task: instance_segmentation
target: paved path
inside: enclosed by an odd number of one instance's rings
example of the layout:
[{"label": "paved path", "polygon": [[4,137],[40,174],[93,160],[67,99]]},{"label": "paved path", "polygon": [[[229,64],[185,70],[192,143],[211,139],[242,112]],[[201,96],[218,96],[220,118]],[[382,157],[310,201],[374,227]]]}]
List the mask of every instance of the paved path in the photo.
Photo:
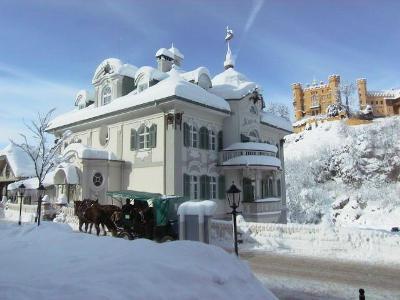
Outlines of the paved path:
[{"label": "paved path", "polygon": [[[358,299],[358,288],[365,288],[367,299],[400,299],[400,266],[386,266],[366,264],[293,256],[279,255],[267,252],[250,252],[241,254],[241,258],[249,262],[250,266],[258,278],[281,299]],[[400,250],[399,252],[399,263],[400,261]]]}]

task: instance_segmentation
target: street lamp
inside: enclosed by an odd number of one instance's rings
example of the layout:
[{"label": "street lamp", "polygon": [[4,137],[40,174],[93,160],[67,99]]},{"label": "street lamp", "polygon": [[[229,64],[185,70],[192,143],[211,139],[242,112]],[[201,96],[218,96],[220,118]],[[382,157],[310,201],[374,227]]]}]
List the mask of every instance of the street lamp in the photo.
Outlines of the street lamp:
[{"label": "street lamp", "polygon": [[38,217],[38,226],[40,226],[41,209],[42,199],[44,197],[46,190],[45,188],[41,183],[37,190],[38,202],[38,207],[37,211]]},{"label": "street lamp", "polygon": [[241,190],[237,188],[233,181],[232,184],[230,188],[226,191],[228,204],[232,209],[232,212],[228,214],[232,214],[233,224],[234,242],[235,252],[238,257],[238,247],[237,234],[237,230],[236,217],[239,212],[236,209],[239,207],[240,203],[240,196]]},{"label": "street lamp", "polygon": [[25,185],[22,183],[18,188],[17,190],[20,197],[20,205],[19,216],[19,220],[18,224],[21,225],[22,208],[23,197],[25,192]]}]

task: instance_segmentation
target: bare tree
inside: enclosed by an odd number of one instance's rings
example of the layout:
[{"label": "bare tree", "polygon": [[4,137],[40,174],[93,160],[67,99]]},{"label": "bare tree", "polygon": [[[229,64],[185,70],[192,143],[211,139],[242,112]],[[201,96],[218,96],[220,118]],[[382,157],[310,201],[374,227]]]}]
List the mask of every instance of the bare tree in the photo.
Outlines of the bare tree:
[{"label": "bare tree", "polygon": [[[37,120],[25,124],[26,127],[31,136],[29,138],[24,134],[19,134],[22,138],[22,142],[18,143],[12,140],[10,142],[24,151],[33,162],[35,170],[35,174],[38,179],[38,188],[42,185],[46,176],[54,167],[57,163],[61,162],[60,150],[64,140],[69,136],[69,132],[65,133],[62,138],[58,139],[53,143],[49,142],[49,135],[46,131],[49,125],[53,113],[55,109],[53,109],[45,114],[37,113]],[[38,225],[40,225],[41,196],[38,199]]]},{"label": "bare tree", "polygon": [[272,114],[286,119],[289,120],[289,109],[285,104],[270,102],[268,102],[266,106],[266,111]]},{"label": "bare tree", "polygon": [[350,113],[350,106],[353,94],[354,94],[355,90],[356,89],[354,84],[352,83],[345,83],[340,86],[340,92],[343,97],[345,101],[345,106],[347,115],[351,114]]}]

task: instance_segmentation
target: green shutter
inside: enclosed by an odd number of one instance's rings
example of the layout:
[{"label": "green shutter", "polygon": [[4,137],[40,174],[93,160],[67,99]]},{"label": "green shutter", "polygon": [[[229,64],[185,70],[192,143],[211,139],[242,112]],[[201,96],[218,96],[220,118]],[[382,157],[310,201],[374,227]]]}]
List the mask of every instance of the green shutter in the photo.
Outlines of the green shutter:
[{"label": "green shutter", "polygon": [[184,123],[184,145],[185,147],[189,147],[190,145],[190,128],[188,124],[186,123]]},{"label": "green shutter", "polygon": [[204,145],[204,149],[210,150],[208,149],[210,149],[209,140],[209,132],[207,128],[205,128],[204,143],[205,143]]},{"label": "green shutter", "polygon": [[220,131],[218,133],[218,151],[222,151],[224,147],[223,144],[223,133],[224,132]]},{"label": "green shutter", "polygon": [[130,148],[132,151],[137,149],[138,145],[137,132],[135,129],[131,129],[130,147]]},{"label": "green shutter", "polygon": [[225,176],[221,175],[218,179],[218,198],[220,199],[224,199],[226,198],[225,183]]},{"label": "green shutter", "polygon": [[153,124],[152,124],[149,131],[150,136],[149,139],[149,143],[150,141],[149,146],[151,148],[155,148],[156,146],[157,130],[157,125]]},{"label": "green shutter", "polygon": [[188,199],[190,198],[190,176],[188,174],[184,174],[183,176],[184,196],[184,197]]},{"label": "green shutter", "polygon": [[201,200],[205,200],[206,198],[206,186],[207,182],[206,177],[207,177],[206,175],[202,175],[200,178],[200,198]]},{"label": "green shutter", "polygon": [[211,198],[210,189],[211,180],[210,176],[205,176],[206,183],[205,184],[205,197],[206,199],[210,199]]}]

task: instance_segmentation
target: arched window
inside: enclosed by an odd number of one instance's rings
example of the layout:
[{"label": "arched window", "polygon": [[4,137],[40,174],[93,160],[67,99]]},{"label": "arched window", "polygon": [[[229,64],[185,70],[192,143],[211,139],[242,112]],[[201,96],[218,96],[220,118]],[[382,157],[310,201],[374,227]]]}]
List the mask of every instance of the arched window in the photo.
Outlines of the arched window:
[{"label": "arched window", "polygon": [[150,139],[150,134],[149,129],[147,126],[143,125],[138,129],[138,148],[141,149],[149,148],[150,144],[149,145]]},{"label": "arched window", "polygon": [[102,104],[105,105],[111,102],[112,98],[112,90],[110,86],[108,85],[104,87],[102,91]]},{"label": "arched window", "polygon": [[253,130],[249,132],[249,137],[251,142],[258,142],[260,141],[260,137],[258,132],[257,130]]},{"label": "arched window", "polygon": [[201,127],[199,131],[200,135],[200,139],[199,148],[202,149],[209,149],[209,137],[208,133],[209,133],[207,128],[205,127]]}]

